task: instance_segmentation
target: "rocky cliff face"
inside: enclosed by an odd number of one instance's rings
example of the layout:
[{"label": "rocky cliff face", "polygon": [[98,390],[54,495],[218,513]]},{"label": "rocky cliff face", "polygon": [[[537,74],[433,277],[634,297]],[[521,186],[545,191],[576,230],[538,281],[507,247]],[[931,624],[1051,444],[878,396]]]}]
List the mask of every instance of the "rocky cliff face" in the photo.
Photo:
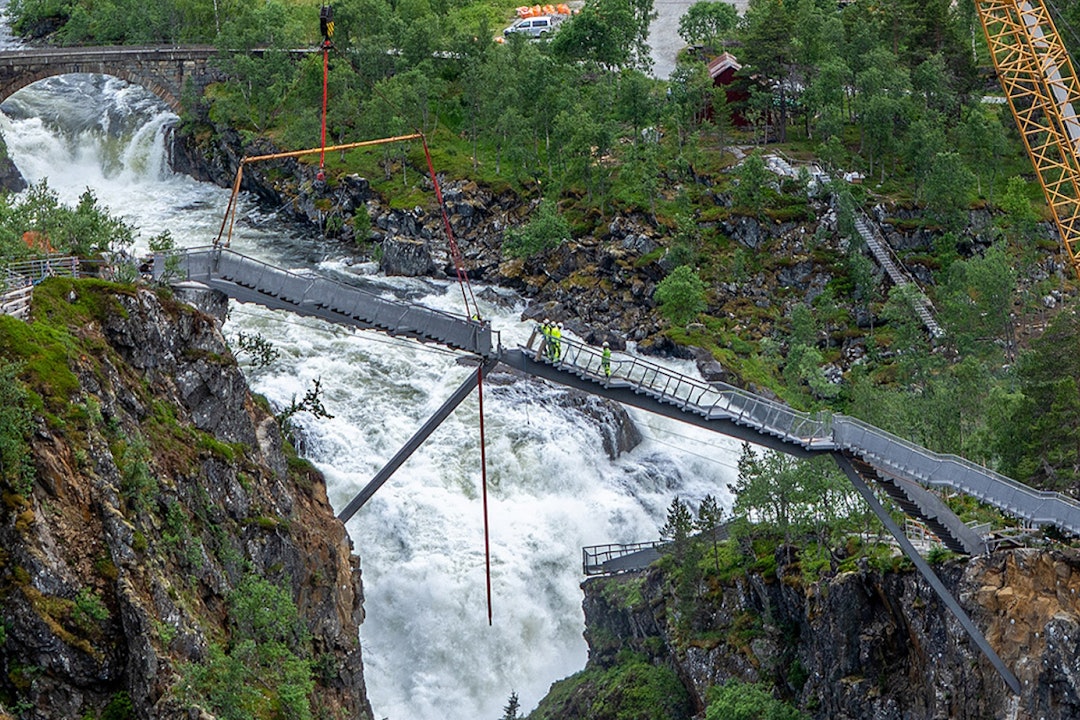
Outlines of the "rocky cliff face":
[{"label": "rocky cliff face", "polygon": [[[621,350],[627,340],[646,341],[639,346],[643,351],[690,356],[661,335],[664,325],[653,309],[652,293],[670,268],[663,259],[669,230],[643,217],[614,217],[593,235],[578,238],[528,260],[508,259],[501,253],[504,231],[527,221],[538,203],[507,193],[497,194],[468,180],[440,180],[447,213],[469,278],[513,289],[532,301],[529,317],[551,316],[590,342],[608,341]],[[381,268],[390,275],[453,276],[456,271],[447,247],[443,218],[432,206],[397,210],[373,192],[365,179],[349,175],[324,184],[315,181],[316,168],[285,158],[246,167],[242,187],[281,211],[286,218],[311,226],[351,248],[361,257],[377,244]],[[741,284],[730,283],[721,288],[725,304],[775,303],[778,282],[793,301],[814,298],[832,277],[827,263],[812,262],[810,243],[816,224],[808,230],[796,223],[764,223],[752,218],[737,218],[722,228],[739,246],[762,251],[766,258],[794,256],[797,273],[784,266],[767,270]],[[216,133],[180,134],[173,144],[171,161],[175,170],[227,187],[232,185],[241,156],[274,153],[275,149],[264,143],[246,146],[235,131],[225,130]],[[371,244],[357,241],[355,220],[358,214],[369,220]],[[418,172],[419,186],[431,189],[430,180]],[[757,323],[754,328],[767,333],[769,323]]]},{"label": "rocky cliff face", "polygon": [[[557,320],[590,343],[610,342],[616,350],[633,340],[641,352],[698,360],[705,377],[741,384],[740,378],[715,366],[713,354],[738,354],[745,344],[768,337],[782,342],[788,314],[795,305],[813,302],[836,280],[845,283],[848,246],[828,198],[811,198],[795,212],[751,217],[732,212],[729,194],[709,188],[713,210],[703,209],[694,227],[695,241],[677,240],[678,229],[641,213],[590,219],[592,231],[528,259],[509,259],[501,252],[505,229],[527,223],[538,202],[506,192],[497,193],[472,181],[440,179],[448,219],[470,279],[513,289],[529,300],[528,318]],[[316,167],[285,158],[246,167],[243,187],[281,211],[285,217],[318,230],[364,261],[377,254],[382,270],[391,275],[453,276],[456,270],[448,251],[442,215],[435,210],[433,189],[423,169],[415,169],[415,186],[429,190],[430,203],[408,209],[393,208],[359,176],[345,176],[322,183],[315,181]],[[673,343],[652,299],[657,285],[673,267],[679,252],[709,257],[717,275],[703,278],[711,286],[709,315],[724,319],[727,330],[744,342],[731,342],[696,359],[694,350]],[[177,136],[172,158],[175,169],[230,187],[241,156],[275,152],[264,140],[246,148],[237,132],[227,130]],[[872,212],[889,244],[923,286],[933,286],[932,259],[941,228],[928,229],[919,208],[878,205]],[[825,323],[830,345],[839,346],[840,359],[825,372],[834,379],[866,353],[864,336]],[[965,256],[993,241],[992,218],[986,210],[973,210],[957,245]],[[864,307],[833,293],[831,302],[841,303],[860,327],[882,324]],[[1064,274],[1064,265],[1048,252],[1027,283]],[[884,273],[877,269],[872,282],[883,292],[887,289]],[[693,343],[703,335],[691,327],[682,342]]]},{"label": "rocky cliff face", "polygon": [[[614,664],[620,651],[629,649],[673,668],[701,710],[708,688],[732,680],[766,683],[813,718],[886,720],[1008,718],[1010,691],[917,572],[864,570],[839,574],[806,587],[795,564],[780,563],[775,576],[747,575],[725,584],[710,580],[699,586],[689,604],[674,594],[667,574],[658,568],[643,574],[589,580],[584,584],[589,666]],[[1017,717],[1057,720],[1080,717],[1080,555],[1076,551],[1018,549],[940,566],[937,571],[1023,686]],[[679,623],[679,614],[689,612],[689,623]]]},{"label": "rocky cliff face", "polygon": [[363,616],[359,561],[328,502],[322,476],[288,449],[274,416],[250,394],[214,318],[164,295],[87,281],[53,279],[36,289],[31,324],[0,317],[0,354],[21,364],[35,426],[29,442],[33,478],[5,476],[0,518],[0,716],[34,720],[87,717],[127,718],[228,717],[279,717],[372,718],[365,690],[358,628]]}]

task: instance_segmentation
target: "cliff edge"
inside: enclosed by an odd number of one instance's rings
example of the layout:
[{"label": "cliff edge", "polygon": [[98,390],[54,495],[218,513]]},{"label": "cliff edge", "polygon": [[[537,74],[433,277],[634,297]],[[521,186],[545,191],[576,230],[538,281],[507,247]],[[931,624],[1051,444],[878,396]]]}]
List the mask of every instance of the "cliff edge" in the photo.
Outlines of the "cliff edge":
[{"label": "cliff edge", "polygon": [[1070,548],[1000,550],[989,556],[946,562],[936,570],[1024,688],[1015,708],[1008,688],[919,574],[900,560],[891,568],[863,566],[807,582],[799,567],[797,549],[780,548],[774,571],[755,570],[725,578],[708,575],[692,585],[679,581],[671,562],[662,561],[648,571],[588,580],[583,584],[589,660],[585,671],[556,684],[530,719],[634,718],[635,702],[652,697],[655,718],[724,717],[709,710],[728,687],[745,703],[764,694],[763,706],[785,707],[774,717],[840,720],[886,720],[1004,718],[1063,720],[1080,716],[1080,553]]},{"label": "cliff edge", "polygon": [[333,516],[321,474],[291,451],[267,405],[252,397],[214,318],[177,301],[170,294],[88,280],[50,279],[36,288],[30,324],[0,316],[0,371],[7,371],[9,422],[0,439],[0,718],[63,718],[290,717],[370,718],[357,628],[363,619],[360,568],[343,525]]}]

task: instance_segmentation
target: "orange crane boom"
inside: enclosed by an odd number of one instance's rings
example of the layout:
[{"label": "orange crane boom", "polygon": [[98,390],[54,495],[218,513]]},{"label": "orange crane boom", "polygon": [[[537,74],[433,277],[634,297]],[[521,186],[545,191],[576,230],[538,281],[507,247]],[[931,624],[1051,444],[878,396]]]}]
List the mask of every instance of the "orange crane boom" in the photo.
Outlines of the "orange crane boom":
[{"label": "orange crane boom", "polygon": [[1080,105],[1080,87],[1070,59],[1047,9],[1040,0],[976,0],[976,6],[986,37],[993,62],[1013,115],[1035,169],[1073,269],[1080,277],[1080,121],[1077,117],[1077,109]]}]

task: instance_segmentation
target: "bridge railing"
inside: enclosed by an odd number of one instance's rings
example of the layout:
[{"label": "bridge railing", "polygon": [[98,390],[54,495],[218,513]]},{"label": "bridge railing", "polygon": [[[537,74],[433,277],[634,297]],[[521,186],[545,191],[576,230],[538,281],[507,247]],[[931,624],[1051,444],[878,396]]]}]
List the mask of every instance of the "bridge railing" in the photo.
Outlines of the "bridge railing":
[{"label": "bridge railing", "polygon": [[606,370],[602,349],[566,338],[561,338],[557,344],[548,340],[537,325],[525,348],[537,358],[612,387],[629,387],[638,392],[646,393],[658,400],[711,419],[725,419],[765,431],[808,448],[827,449],[833,446],[831,417],[829,413],[807,414],[725,383],[710,383],[683,375],[657,364],[635,357],[612,355]]},{"label": "bridge railing", "polygon": [[10,315],[24,320],[28,318],[30,305],[34,286],[45,279],[58,276],[78,278],[80,274],[80,259],[73,256],[48,256],[5,265],[0,272],[0,314]]},{"label": "bridge railing", "polygon": [[525,349],[537,359],[609,387],[623,387],[711,419],[727,419],[813,450],[847,449],[886,473],[932,485],[956,489],[1037,525],[1053,524],[1075,534],[1080,534],[1080,503],[1057,492],[1037,490],[957,456],[935,453],[859,420],[841,415],[803,413],[723,383],[706,383],[638,358],[612,355],[606,368],[602,349],[566,338],[550,342],[537,327]]},{"label": "bridge railing", "polygon": [[28,319],[34,285],[25,277],[13,275],[0,280],[0,314],[10,315],[22,320]]},{"label": "bridge railing", "polygon": [[207,282],[218,279],[240,282],[301,312],[306,312],[333,320],[343,315],[362,320],[365,326],[383,328],[392,334],[397,333],[434,340],[488,357],[496,352],[498,335],[492,331],[490,324],[424,306],[388,299],[376,293],[320,275],[293,272],[225,248],[208,246],[154,256],[154,276],[160,278],[169,272],[170,258],[179,258],[177,273],[187,279]]},{"label": "bridge railing", "polygon": [[1080,503],[1057,492],[1036,490],[1001,474],[955,455],[935,453],[907,440],[852,417],[837,415],[833,423],[833,435],[838,446],[862,456],[871,455],[867,459],[880,469],[883,463],[900,475],[906,475],[925,483],[957,489],[1035,524],[1053,524],[1080,535]]},{"label": "bridge railing", "polygon": [[37,258],[8,264],[3,267],[3,272],[6,278],[19,277],[28,279],[31,283],[36,284],[49,277],[67,277],[78,278],[80,274],[80,258],[73,256],[50,255],[45,257]]},{"label": "bridge railing", "polygon": [[660,548],[665,542],[657,541],[629,544],[608,544],[582,547],[583,573],[588,576],[608,573],[603,567],[606,562],[645,550]]}]

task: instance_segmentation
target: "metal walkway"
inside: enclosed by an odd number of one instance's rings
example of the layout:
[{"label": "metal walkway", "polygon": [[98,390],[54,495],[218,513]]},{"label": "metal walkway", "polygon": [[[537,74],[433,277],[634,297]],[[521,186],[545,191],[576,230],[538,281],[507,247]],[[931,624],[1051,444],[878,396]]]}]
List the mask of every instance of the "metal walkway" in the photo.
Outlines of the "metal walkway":
[{"label": "metal walkway", "polygon": [[860,474],[883,487],[910,514],[928,524],[950,548],[974,554],[985,549],[981,541],[925,485],[966,493],[1034,526],[1051,525],[1080,536],[1080,504],[1058,493],[1039,491],[955,456],[934,453],[854,418],[826,413],[808,414],[727,384],[703,382],[638,358],[615,356],[605,374],[600,349],[567,339],[561,340],[558,358],[546,350],[542,335],[535,331],[527,347],[506,350],[494,343],[490,324],[392,299],[323,276],[290,272],[227,249],[208,247],[176,253],[172,262],[158,255],[154,263],[154,277],[199,281],[238,300],[312,316],[343,324],[432,342],[480,356],[488,367],[495,359],[527,373],[800,457],[839,452],[851,458]]},{"label": "metal walkway", "polygon": [[[463,350],[484,359],[477,369],[338,516],[344,523],[356,512],[499,361],[539,377],[801,457],[829,453],[920,571],[1015,694],[1020,690],[1019,682],[865,484],[867,479],[877,482],[908,512],[932,527],[949,547],[969,553],[983,552],[985,540],[965,525],[923,483],[962,491],[1034,525],[1052,524],[1080,536],[1080,505],[1058,493],[1040,492],[954,456],[936,454],[852,418],[824,413],[808,414],[723,383],[706,383],[637,358],[612,357],[607,365],[599,349],[564,338],[554,347],[536,330],[527,346],[509,350],[492,343],[491,325],[391,299],[317,275],[293,273],[216,246],[155,257],[154,277],[160,280],[195,280],[237,299],[357,327],[375,329]],[[624,562],[638,562],[641,558],[592,558],[596,570],[621,570]],[[591,558],[583,560],[588,572]]]},{"label": "metal walkway", "polygon": [[934,339],[944,335],[944,331],[933,315],[933,306],[914,279],[892,253],[890,247],[874,223],[860,213],[854,217],[855,229],[863,239],[874,257],[896,287],[903,288],[911,288],[909,299],[913,310]]},{"label": "metal walkway", "polygon": [[[672,542],[661,540],[642,543],[628,544],[608,544],[582,547],[582,569],[585,576],[607,575],[640,570],[646,568],[660,558],[665,550],[670,548]],[[721,543],[730,538],[731,522],[725,522],[717,526],[711,533],[707,531],[694,537]]]},{"label": "metal walkway", "polygon": [[197,281],[222,292],[236,300],[321,318],[332,322],[440,344],[487,358],[494,358],[497,353],[489,324],[414,304],[386,298],[372,292],[316,274],[302,274],[288,271],[224,248],[207,247],[178,252],[170,256],[158,255],[154,258],[153,274],[156,279]]},{"label": "metal walkway", "polygon": [[661,540],[643,543],[627,544],[609,544],[583,547],[582,552],[582,569],[586,576],[613,574],[639,570],[650,565],[661,557],[661,548],[665,545]]},{"label": "metal walkway", "polygon": [[1035,490],[1000,474],[953,455],[937,454],[849,416],[825,413],[809,414],[723,383],[706,383],[637,358],[612,357],[610,378],[604,371],[600,349],[563,338],[558,359],[544,350],[542,337],[535,333],[528,346],[502,352],[503,362],[517,369],[621,402],[801,457],[822,453],[841,453],[853,459],[861,474],[885,488],[889,495],[906,497],[905,509],[935,529],[949,547],[971,553],[982,552],[984,543],[935,496],[921,485],[929,485],[968,494],[1034,526],[1051,525],[1080,536],[1080,504],[1062,494]]}]

